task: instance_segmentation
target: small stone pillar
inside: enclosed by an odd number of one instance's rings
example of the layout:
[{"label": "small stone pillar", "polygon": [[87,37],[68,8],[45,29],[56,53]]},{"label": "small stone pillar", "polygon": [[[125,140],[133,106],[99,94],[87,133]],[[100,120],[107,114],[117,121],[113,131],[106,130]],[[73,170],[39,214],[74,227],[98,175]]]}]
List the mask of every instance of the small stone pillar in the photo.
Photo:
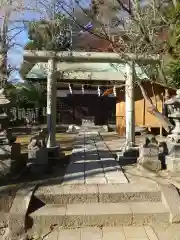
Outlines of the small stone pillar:
[{"label": "small stone pillar", "polygon": [[45,134],[42,129],[39,133],[31,137],[30,142],[28,146],[28,163],[27,163],[31,173],[35,173],[44,172],[48,169],[48,151],[46,147],[45,136]]}]

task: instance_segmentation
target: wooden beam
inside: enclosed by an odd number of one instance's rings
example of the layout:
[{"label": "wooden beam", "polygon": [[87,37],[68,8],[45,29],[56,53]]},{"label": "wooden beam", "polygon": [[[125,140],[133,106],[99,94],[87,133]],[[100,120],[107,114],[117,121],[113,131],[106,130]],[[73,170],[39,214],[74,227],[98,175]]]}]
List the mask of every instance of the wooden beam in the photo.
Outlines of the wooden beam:
[{"label": "wooden beam", "polygon": [[102,52],[74,52],[76,51],[70,52],[66,51],[62,52],[48,51],[47,51],[25,50],[23,54],[25,60],[33,60],[48,61],[48,59],[53,58],[60,61],[74,62],[72,61],[78,62],[82,62],[86,61],[91,62],[108,62],[117,63],[129,61],[141,62],[145,64],[155,62],[159,62],[160,60],[160,56],[158,55],[147,55],[125,54],[112,53]]}]

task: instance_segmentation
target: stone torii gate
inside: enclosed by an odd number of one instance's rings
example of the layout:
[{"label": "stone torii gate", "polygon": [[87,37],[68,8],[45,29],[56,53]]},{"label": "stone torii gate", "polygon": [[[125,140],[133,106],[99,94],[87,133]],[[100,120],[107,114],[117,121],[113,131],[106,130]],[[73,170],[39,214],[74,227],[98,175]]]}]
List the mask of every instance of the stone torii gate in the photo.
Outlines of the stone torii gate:
[{"label": "stone torii gate", "polygon": [[[115,53],[91,52],[64,52],[44,51],[40,51],[33,50],[29,51],[24,51],[24,59],[29,62],[32,63],[40,61],[43,62],[48,62],[47,75],[47,118],[48,134],[48,138],[47,147],[52,148],[56,146],[56,140],[55,136],[56,132],[56,83],[57,79],[61,76],[61,71],[57,71],[56,66],[56,62],[76,62],[103,63],[125,63],[126,69],[126,81],[125,79],[126,86],[125,90],[126,108],[126,146],[129,147],[133,146],[135,143],[135,123],[134,100],[134,91],[135,73],[134,64],[137,63],[145,64],[158,63],[160,59],[159,55],[146,55],[122,54],[122,55]],[[122,78],[118,80],[122,82]],[[75,82],[78,79],[74,79]],[[118,82],[117,78],[115,82]]]}]

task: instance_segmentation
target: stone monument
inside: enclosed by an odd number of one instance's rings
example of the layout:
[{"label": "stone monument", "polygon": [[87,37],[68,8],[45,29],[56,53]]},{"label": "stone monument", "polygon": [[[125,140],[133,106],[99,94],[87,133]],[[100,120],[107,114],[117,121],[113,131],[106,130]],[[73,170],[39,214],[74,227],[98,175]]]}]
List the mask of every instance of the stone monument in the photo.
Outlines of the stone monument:
[{"label": "stone monument", "polygon": [[139,152],[138,165],[137,165],[139,169],[144,168],[146,168],[153,171],[160,171],[162,167],[161,165],[161,161],[159,159],[159,148],[157,140],[153,137],[152,139],[146,138],[144,143],[140,146]]},{"label": "stone monument", "polygon": [[24,166],[23,165],[21,159],[21,154],[20,144],[16,143],[15,142],[16,138],[12,136],[11,132],[8,128],[8,115],[5,113],[4,108],[8,108],[10,101],[5,97],[4,93],[4,89],[1,89],[0,92],[0,177],[10,177],[20,172]]},{"label": "stone monument", "polygon": [[46,147],[46,135],[45,130],[41,129],[38,133],[31,137],[30,142],[28,146],[28,164],[27,162],[28,167],[32,173],[34,173],[43,172],[47,170],[48,166],[48,151]]},{"label": "stone monument", "polygon": [[169,153],[166,157],[166,162],[167,170],[171,171],[172,172],[180,172],[180,89],[176,91],[176,96],[173,97],[169,99],[165,102],[166,105],[171,107],[171,113],[167,116],[170,118],[174,121],[175,125],[174,129],[170,132],[172,133],[168,135],[167,140],[167,144],[169,152]]},{"label": "stone monument", "polygon": [[84,118],[82,120],[82,127],[88,127],[86,128],[90,127],[94,127],[95,125],[95,117],[93,116],[84,116]]}]

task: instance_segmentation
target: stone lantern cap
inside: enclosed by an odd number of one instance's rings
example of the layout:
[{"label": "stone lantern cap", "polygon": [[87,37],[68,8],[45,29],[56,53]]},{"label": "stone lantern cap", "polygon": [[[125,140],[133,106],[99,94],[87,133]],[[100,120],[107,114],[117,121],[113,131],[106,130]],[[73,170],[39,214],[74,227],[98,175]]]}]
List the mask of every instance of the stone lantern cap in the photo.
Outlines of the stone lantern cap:
[{"label": "stone lantern cap", "polygon": [[4,93],[4,89],[0,89],[0,106],[5,105],[6,105],[10,104],[10,101],[5,97]]},{"label": "stone lantern cap", "polygon": [[179,88],[176,92],[176,93],[180,98],[180,90]]},{"label": "stone lantern cap", "polygon": [[176,92],[176,96],[174,96],[167,100],[165,102],[166,105],[174,105],[174,107],[180,108],[180,90],[179,88]]}]

